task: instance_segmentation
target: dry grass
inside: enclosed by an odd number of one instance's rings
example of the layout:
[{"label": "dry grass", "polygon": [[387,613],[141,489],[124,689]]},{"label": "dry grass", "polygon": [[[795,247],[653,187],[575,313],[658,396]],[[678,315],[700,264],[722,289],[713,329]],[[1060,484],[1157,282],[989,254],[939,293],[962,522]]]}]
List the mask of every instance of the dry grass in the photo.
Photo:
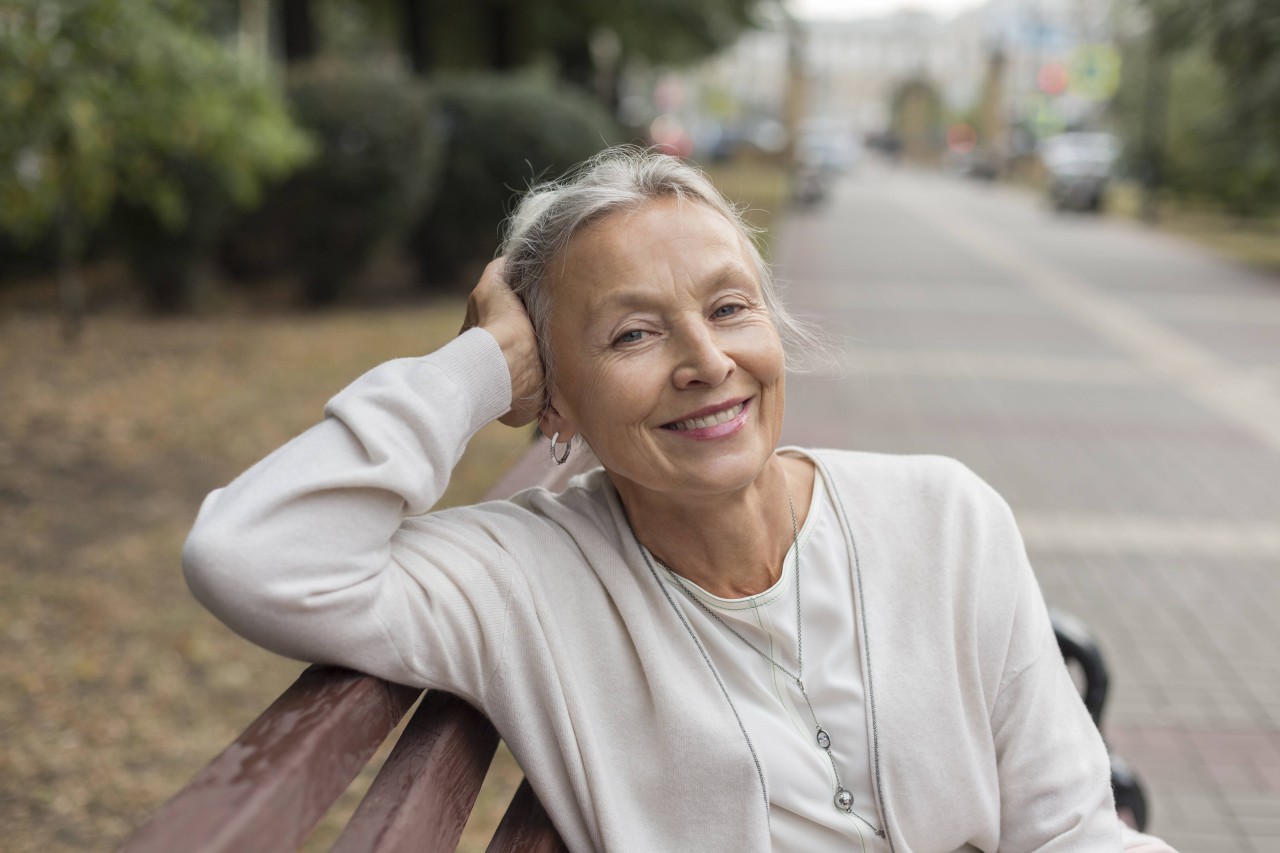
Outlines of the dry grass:
[{"label": "dry grass", "polygon": [[[1273,215],[1247,219],[1229,215],[1207,204],[1167,199],[1160,205],[1158,227],[1200,243],[1222,255],[1243,264],[1270,271],[1280,271],[1280,216]],[[1108,213],[1137,219],[1141,204],[1141,190],[1133,183],[1118,183],[1108,194]]]},{"label": "dry grass", "polygon": [[[459,302],[395,312],[163,321],[120,316],[96,317],[79,349],[64,349],[52,318],[33,316],[0,319],[0,601],[3,605],[0,649],[0,836],[7,851],[93,850],[113,846],[243,729],[300,671],[301,665],[263,652],[231,634],[191,600],[180,576],[179,548],[204,495],[316,420],[327,398],[359,373],[390,357],[427,352],[454,335],[462,314]],[[453,503],[475,499],[523,446],[526,436],[495,424],[476,437],[444,500]],[[494,770],[503,785],[487,794],[481,812],[494,819],[520,777],[510,761]],[[339,817],[317,831],[318,839],[330,838]]]},{"label": "dry grass", "polygon": [[776,163],[744,160],[706,166],[708,175],[725,196],[734,202],[745,207],[744,216],[750,224],[762,230],[762,249],[767,259],[772,249],[772,232],[770,226],[784,211],[789,202],[791,190],[789,177],[785,169]]}]

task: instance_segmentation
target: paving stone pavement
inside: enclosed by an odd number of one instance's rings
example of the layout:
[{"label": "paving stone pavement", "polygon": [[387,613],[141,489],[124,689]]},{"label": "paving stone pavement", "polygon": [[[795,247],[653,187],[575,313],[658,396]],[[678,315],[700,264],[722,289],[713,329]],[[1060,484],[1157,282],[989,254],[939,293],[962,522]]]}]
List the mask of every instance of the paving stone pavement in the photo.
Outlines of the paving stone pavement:
[{"label": "paving stone pavement", "polygon": [[791,215],[774,251],[789,303],[840,337],[847,363],[843,379],[799,376],[789,382],[786,440],[799,444],[955,455],[989,481],[1011,502],[1047,600],[1084,618],[1103,645],[1113,676],[1103,733],[1144,779],[1151,803],[1151,829],[1184,853],[1277,853],[1280,849],[1280,364],[1280,281],[1139,225],[1092,217],[1054,215],[1027,192],[872,166],[838,184],[829,205]]}]

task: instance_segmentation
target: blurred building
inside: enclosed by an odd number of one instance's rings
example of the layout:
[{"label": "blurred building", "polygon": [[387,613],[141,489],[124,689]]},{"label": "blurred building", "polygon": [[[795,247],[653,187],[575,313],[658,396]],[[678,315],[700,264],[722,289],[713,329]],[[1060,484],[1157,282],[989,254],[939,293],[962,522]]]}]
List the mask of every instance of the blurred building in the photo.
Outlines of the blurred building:
[{"label": "blurred building", "polygon": [[[796,97],[801,97],[803,125],[844,128],[865,138],[890,128],[894,98],[909,84],[931,86],[948,121],[981,113],[985,98],[997,97],[994,109],[1006,134],[1019,130],[1031,139],[1095,121],[1117,82],[1118,60],[1112,44],[1116,30],[1117,0],[992,0],[946,20],[925,12],[907,11],[866,19],[794,19],[778,13],[761,30],[744,35],[734,47],[693,71],[679,75],[687,95],[683,108],[688,122],[699,129],[694,142],[715,144],[718,133],[739,136],[784,121]],[[798,96],[787,83],[797,72],[792,52],[797,50],[804,91]],[[992,79],[992,67],[999,68],[999,79]]]}]

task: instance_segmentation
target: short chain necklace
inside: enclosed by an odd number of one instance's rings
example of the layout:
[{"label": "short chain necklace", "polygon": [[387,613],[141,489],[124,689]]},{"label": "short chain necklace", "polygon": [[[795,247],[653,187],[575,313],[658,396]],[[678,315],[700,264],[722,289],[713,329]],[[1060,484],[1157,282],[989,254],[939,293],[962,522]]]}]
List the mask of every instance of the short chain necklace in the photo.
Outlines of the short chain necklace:
[{"label": "short chain necklace", "polygon": [[[734,636],[781,673],[794,681],[805,701],[815,726],[815,742],[825,753],[830,762],[836,783],[836,790],[832,801],[838,810],[859,818],[874,830],[874,826],[852,811],[854,800],[853,794],[844,787],[831,749],[832,743],[830,736],[818,721],[803,681],[804,667],[800,589],[800,550],[798,542],[798,527],[791,496],[788,490],[787,497],[793,531],[793,548],[795,555],[795,595],[796,607],[798,672],[794,673],[784,667],[740,633],[691,591],[677,572],[654,553],[653,558],[664,568],[690,599]],[[648,558],[647,549],[641,548],[643,554]]]}]

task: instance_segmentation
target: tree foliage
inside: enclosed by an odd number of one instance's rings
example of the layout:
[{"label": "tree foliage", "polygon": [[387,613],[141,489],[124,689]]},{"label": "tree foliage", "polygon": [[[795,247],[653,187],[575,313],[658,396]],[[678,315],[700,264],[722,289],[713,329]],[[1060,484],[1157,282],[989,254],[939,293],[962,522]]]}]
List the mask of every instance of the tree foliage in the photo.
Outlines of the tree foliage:
[{"label": "tree foliage", "polygon": [[442,109],[448,136],[440,186],[432,203],[411,233],[409,246],[419,260],[424,280],[435,283],[449,283],[468,263],[492,257],[512,196],[540,179],[555,178],[608,145],[621,141],[620,129],[596,100],[569,87],[550,88],[517,75],[440,76],[432,85]]},{"label": "tree foliage", "polygon": [[[1280,204],[1280,5],[1274,0],[1139,0],[1150,21],[1144,38],[1128,46],[1132,66],[1143,70],[1127,80],[1114,107],[1139,159],[1157,162],[1162,184],[1175,191],[1218,199],[1237,212],[1249,215]],[[1134,164],[1151,170],[1151,162]]]},{"label": "tree foliage", "polygon": [[1227,110],[1230,123],[1239,133],[1239,181],[1249,185],[1246,206],[1256,203],[1274,205],[1280,202],[1280,5],[1273,0],[1220,0],[1206,5],[1208,21],[1208,35],[1213,54],[1224,74],[1227,86]]},{"label": "tree foliage", "polygon": [[507,70],[548,56],[554,60],[560,77],[580,84],[583,71],[590,69],[592,40],[606,33],[622,57],[641,58],[655,64],[683,64],[709,54],[731,43],[744,29],[753,25],[758,9],[770,0],[479,0],[462,4],[451,0],[399,0],[414,66],[420,71],[484,69]]},{"label": "tree foliage", "polygon": [[0,7],[0,227],[19,235],[36,235],[59,219],[72,216],[87,227],[99,221],[121,200],[147,209],[169,230],[182,230],[193,207],[188,177],[194,168],[206,175],[234,201],[245,205],[256,199],[265,180],[285,173],[308,157],[310,142],[290,121],[283,99],[265,72],[192,25],[192,7],[171,0],[15,0]]},{"label": "tree foliage", "polygon": [[334,302],[347,290],[380,241],[399,237],[414,221],[433,194],[443,165],[446,128],[426,83],[403,72],[335,63],[323,63],[296,69],[289,79],[289,96],[295,117],[319,142],[319,156],[270,193],[264,204],[241,222],[227,240],[223,255],[243,276],[290,269],[303,275],[305,300],[316,307]]},{"label": "tree foliage", "polygon": [[570,0],[563,2],[541,0],[537,4],[541,21],[541,32],[550,46],[587,42],[594,33],[607,29],[615,34],[624,55],[642,57],[656,64],[683,64],[700,58],[728,45],[746,28],[753,24],[759,0]]}]

